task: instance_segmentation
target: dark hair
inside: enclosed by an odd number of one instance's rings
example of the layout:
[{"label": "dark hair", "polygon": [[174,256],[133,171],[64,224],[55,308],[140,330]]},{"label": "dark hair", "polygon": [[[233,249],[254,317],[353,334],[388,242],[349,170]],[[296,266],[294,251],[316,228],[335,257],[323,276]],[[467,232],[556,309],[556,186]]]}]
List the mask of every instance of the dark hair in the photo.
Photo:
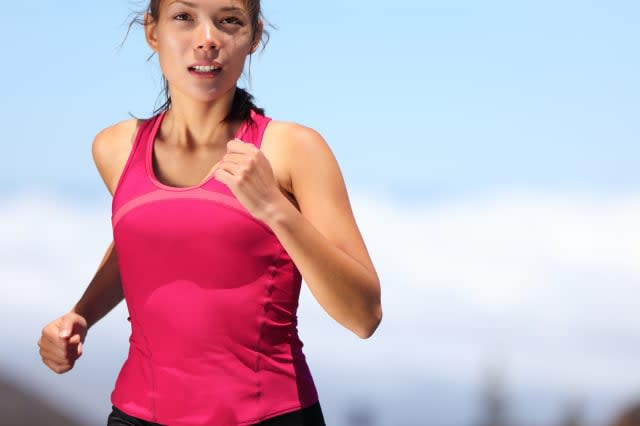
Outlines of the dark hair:
[{"label": "dark hair", "polygon": [[[246,90],[237,86],[229,113],[223,121],[228,123],[234,121],[243,121],[249,118],[251,109],[264,116],[264,109],[260,108],[255,105],[253,96]],[[261,42],[263,50],[269,39],[269,34],[264,28],[263,22],[265,21],[262,14],[260,0],[243,0],[246,8],[249,14],[254,39],[254,43],[259,42],[255,38],[261,35]],[[135,13],[128,26],[127,36],[134,24],[144,25],[144,16],[147,12],[153,20],[158,20],[159,18],[161,0],[149,0],[148,5],[144,10]],[[163,74],[162,78],[164,87],[159,97],[163,96],[163,104],[154,110],[153,115],[166,111],[170,108],[171,104],[168,82]],[[249,58],[249,69],[251,65],[251,55]],[[154,56],[152,54],[148,59]]]}]

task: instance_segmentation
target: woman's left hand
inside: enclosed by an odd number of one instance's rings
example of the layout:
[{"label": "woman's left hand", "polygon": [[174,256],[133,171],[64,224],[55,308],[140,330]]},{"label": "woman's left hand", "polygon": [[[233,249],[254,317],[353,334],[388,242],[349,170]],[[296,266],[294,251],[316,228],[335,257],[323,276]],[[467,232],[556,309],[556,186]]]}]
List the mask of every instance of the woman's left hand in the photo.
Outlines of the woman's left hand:
[{"label": "woman's left hand", "polygon": [[271,165],[263,153],[251,143],[246,143],[237,139],[227,142],[227,152],[220,162],[215,166],[214,178],[228,186],[244,207],[255,217],[260,220],[265,221],[273,208],[283,196],[278,187]]}]

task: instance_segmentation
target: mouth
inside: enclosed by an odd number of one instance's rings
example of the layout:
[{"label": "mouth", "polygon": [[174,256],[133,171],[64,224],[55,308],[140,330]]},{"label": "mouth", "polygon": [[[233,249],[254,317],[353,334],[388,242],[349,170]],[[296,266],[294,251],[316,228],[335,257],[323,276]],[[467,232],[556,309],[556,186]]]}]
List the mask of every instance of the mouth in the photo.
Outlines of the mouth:
[{"label": "mouth", "polygon": [[188,67],[189,71],[200,73],[211,73],[218,72],[222,70],[222,67],[214,65],[198,65],[194,66]]},{"label": "mouth", "polygon": [[193,76],[200,79],[212,79],[218,77],[222,70],[222,66],[220,64],[214,63],[213,64],[209,63],[210,64],[201,64],[193,65],[188,68],[189,73]]}]

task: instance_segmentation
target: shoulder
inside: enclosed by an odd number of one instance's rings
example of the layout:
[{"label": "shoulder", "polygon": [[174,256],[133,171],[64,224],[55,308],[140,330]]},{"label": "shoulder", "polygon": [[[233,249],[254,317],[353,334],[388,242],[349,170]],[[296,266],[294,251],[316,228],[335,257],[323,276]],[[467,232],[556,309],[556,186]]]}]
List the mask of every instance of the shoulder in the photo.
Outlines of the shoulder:
[{"label": "shoulder", "polygon": [[291,161],[295,160],[295,163],[299,163],[305,159],[310,159],[328,156],[333,157],[330,147],[322,135],[314,129],[298,123],[292,122],[272,120],[267,128],[265,132],[265,139],[272,149],[276,151],[279,155]]},{"label": "shoulder", "polygon": [[262,149],[272,165],[278,181],[285,190],[297,197],[295,193],[296,183],[305,175],[319,171],[318,166],[321,170],[324,165],[331,164],[337,166],[337,162],[329,146],[321,134],[312,128],[293,122],[272,120],[267,127],[263,139]]},{"label": "shoulder", "polygon": [[125,165],[134,142],[136,133],[142,121],[137,119],[128,119],[105,128],[96,135],[92,143],[92,154],[97,169],[107,188],[111,194],[113,194],[120,175]]},{"label": "shoulder", "polygon": [[267,128],[267,132],[270,136],[274,136],[286,143],[301,144],[326,144],[321,134],[315,130],[311,128],[298,123],[292,122],[272,120]]},{"label": "shoulder", "polygon": [[311,181],[313,186],[323,184],[342,186],[342,174],[338,162],[329,145],[322,135],[314,129],[298,123],[281,121],[272,121],[265,133],[265,142],[269,145],[268,149],[279,164],[279,169],[284,170],[284,175],[290,192],[298,199],[304,190],[309,190]]}]

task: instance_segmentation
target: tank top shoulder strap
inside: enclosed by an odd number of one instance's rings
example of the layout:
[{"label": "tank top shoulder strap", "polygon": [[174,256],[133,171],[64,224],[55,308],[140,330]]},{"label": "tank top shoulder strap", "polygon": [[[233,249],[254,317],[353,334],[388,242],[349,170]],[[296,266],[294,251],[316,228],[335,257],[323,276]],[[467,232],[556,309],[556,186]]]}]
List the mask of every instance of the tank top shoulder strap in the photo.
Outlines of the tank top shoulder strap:
[{"label": "tank top shoulder strap", "polygon": [[244,122],[239,132],[239,138],[245,142],[254,144],[259,149],[261,146],[263,137],[268,124],[272,119],[260,114],[251,109],[250,118]]},{"label": "tank top shoulder strap", "polygon": [[148,119],[144,120],[139,129],[136,138],[138,140],[135,142],[144,144],[148,141],[150,136],[154,131],[155,127],[160,123],[161,119],[165,112],[162,112]]},{"label": "tank top shoulder strap", "polygon": [[[127,176],[137,169],[144,170],[146,149],[149,142],[149,137],[152,133],[162,114],[160,114],[144,120],[139,124],[132,147],[127,160],[115,188],[114,195],[114,199],[125,197],[130,194],[122,194],[122,192],[129,193],[131,188],[122,188],[125,187],[130,187],[131,183],[127,181]],[[134,174],[139,176],[139,172]],[[140,179],[138,177],[134,180]]]}]

